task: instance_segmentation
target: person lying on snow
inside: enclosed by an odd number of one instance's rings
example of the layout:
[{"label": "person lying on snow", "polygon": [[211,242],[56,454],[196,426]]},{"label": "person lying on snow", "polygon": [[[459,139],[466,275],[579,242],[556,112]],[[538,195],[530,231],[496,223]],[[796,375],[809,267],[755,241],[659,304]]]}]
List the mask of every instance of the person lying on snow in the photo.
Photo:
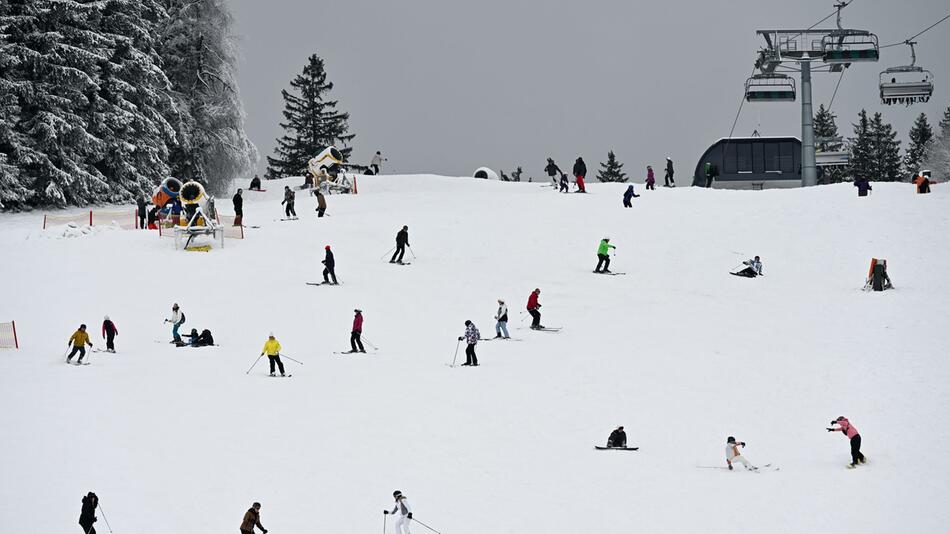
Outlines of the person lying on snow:
[{"label": "person lying on snow", "polygon": [[214,340],[210,330],[204,329],[199,335],[197,329],[193,328],[190,333],[185,336],[185,337],[189,338],[187,342],[183,341],[175,344],[179,347],[188,346],[195,347],[214,346]]},{"label": "person lying on snow", "polygon": [[743,261],[743,265],[747,265],[745,268],[737,272],[731,273],[735,275],[751,278],[758,276],[763,276],[763,265],[758,255],[753,258],[755,259]]}]

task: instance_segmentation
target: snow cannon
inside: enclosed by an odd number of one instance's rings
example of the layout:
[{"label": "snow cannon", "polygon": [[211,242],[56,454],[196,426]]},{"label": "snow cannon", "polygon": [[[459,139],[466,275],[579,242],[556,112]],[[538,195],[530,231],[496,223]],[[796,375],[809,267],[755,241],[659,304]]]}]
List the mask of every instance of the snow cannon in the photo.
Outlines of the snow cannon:
[{"label": "snow cannon", "polygon": [[491,169],[487,167],[480,167],[474,172],[473,177],[478,179],[499,180],[497,173]]},{"label": "snow cannon", "polygon": [[153,194],[152,201],[153,205],[160,207],[164,207],[178,197],[182,187],[181,181],[173,177],[169,177],[162,181],[162,182]]},{"label": "snow cannon", "polygon": [[309,160],[308,165],[309,172],[313,175],[316,180],[316,185],[319,186],[321,179],[327,177],[335,179],[343,164],[343,157],[341,152],[333,146],[330,146],[325,149],[317,156]]},{"label": "snow cannon", "polygon": [[[198,211],[201,210],[203,216],[211,216],[208,212],[208,207],[210,198],[201,184],[195,181],[190,181],[181,186],[179,197],[183,206],[185,213],[184,223],[190,222]],[[194,225],[201,226],[205,226],[205,221],[200,218],[194,222]]]}]

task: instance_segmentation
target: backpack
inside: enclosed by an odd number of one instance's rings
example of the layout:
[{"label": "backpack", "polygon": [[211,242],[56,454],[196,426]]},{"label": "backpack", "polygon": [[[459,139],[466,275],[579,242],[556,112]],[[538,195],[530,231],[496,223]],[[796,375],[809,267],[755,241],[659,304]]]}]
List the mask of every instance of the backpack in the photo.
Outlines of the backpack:
[{"label": "backpack", "polygon": [[182,312],[181,315],[181,319],[179,323],[179,325],[184,324],[186,320],[186,318],[184,312]]}]

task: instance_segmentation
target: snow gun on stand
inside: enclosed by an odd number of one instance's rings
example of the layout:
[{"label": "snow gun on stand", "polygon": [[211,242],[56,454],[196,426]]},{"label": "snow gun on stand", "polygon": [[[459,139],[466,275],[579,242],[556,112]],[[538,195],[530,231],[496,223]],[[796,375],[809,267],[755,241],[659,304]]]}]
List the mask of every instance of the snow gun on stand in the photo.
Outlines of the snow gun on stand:
[{"label": "snow gun on stand", "polygon": [[152,195],[152,204],[161,208],[167,207],[165,206],[178,198],[182,185],[180,181],[173,177],[169,177],[162,181],[162,182]]},{"label": "snow gun on stand", "polygon": [[352,185],[343,171],[344,164],[342,153],[333,146],[329,146],[308,162],[308,170],[314,178],[314,185],[318,191],[348,193],[352,192]]}]

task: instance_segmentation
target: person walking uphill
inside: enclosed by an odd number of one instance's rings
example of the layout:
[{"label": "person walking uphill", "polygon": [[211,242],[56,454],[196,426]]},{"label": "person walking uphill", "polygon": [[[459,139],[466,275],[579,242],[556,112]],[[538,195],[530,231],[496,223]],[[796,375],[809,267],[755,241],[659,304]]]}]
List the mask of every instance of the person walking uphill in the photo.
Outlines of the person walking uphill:
[{"label": "person walking uphill", "polygon": [[843,416],[840,416],[829,424],[835,425],[839,425],[838,428],[827,428],[827,432],[834,432],[841,431],[850,441],[850,446],[852,461],[848,466],[850,468],[855,468],[857,465],[866,463],[866,458],[860,450],[861,446],[861,437],[856,428],[850,424],[849,420]]},{"label": "person walking uphill", "polygon": [[541,306],[539,302],[540,289],[536,288],[529,296],[526,308],[529,313],[532,317],[531,329],[536,329],[534,330],[545,328],[540,323],[541,315],[539,310]]},{"label": "person walking uphill", "polygon": [[505,303],[502,299],[498,299],[498,309],[495,316],[496,322],[496,334],[495,338],[511,339],[510,338],[507,328],[508,316],[508,309]]},{"label": "person walking uphill", "polygon": [[98,506],[98,498],[95,493],[90,492],[82,498],[82,503],[81,514],[79,519],[79,523],[83,530],[87,534],[95,534],[96,531],[93,525],[97,522],[97,518],[95,515],[95,511]]},{"label": "person walking uphill", "polygon": [[267,534],[268,530],[264,528],[260,521],[260,512],[261,504],[257,502],[254,502],[251,507],[244,515],[240,528],[241,534],[254,534],[254,530],[255,526],[260,529],[263,534]]},{"label": "person walking uphill", "polygon": [[387,515],[391,514],[397,516],[395,528],[397,534],[410,534],[409,525],[412,519],[413,514],[411,508],[408,503],[405,496],[398,490],[393,492],[395,503],[393,510],[384,510],[383,513]]},{"label": "person walking uphill", "polygon": [[66,363],[70,363],[73,356],[78,352],[79,356],[77,363],[82,363],[82,360],[86,353],[85,346],[93,347],[87,332],[85,324],[81,324],[77,330],[69,339],[67,344],[73,346],[67,357]]},{"label": "person walking uphill", "polygon": [[294,208],[295,198],[295,193],[289,186],[285,186],[284,195],[284,199],[281,204],[285,206],[285,216],[288,218],[298,218]]},{"label": "person walking uphill", "polygon": [[366,352],[361,340],[363,321],[362,311],[359,309],[354,309],[355,314],[352,326],[350,342],[351,344],[351,353],[364,353]]},{"label": "person walking uphill", "polygon": [[332,285],[339,285],[335,273],[335,260],[330,245],[325,245],[325,259],[320,263],[323,263],[325,267],[323,271],[324,284],[331,284],[328,277],[332,277]]},{"label": "person walking uphill", "polygon": [[172,343],[181,343],[181,338],[179,334],[179,329],[181,325],[185,323],[185,314],[180,309],[178,304],[174,302],[172,309],[172,316],[163,322],[169,322],[173,324],[172,331],[173,338]]},{"label": "person walking uphill", "polygon": [[478,366],[477,357],[475,351],[476,346],[480,336],[480,332],[470,320],[466,320],[465,325],[466,329],[464,335],[459,337],[459,341],[464,339],[467,344],[465,354],[466,352],[466,363],[462,364],[464,366]]},{"label": "person walking uphill", "polygon": [[119,334],[116,326],[110,319],[108,315],[105,315],[102,327],[102,335],[105,340],[106,338],[106,349],[108,352],[115,353],[114,338]]},{"label": "person walking uphill", "polygon": [[268,339],[263,346],[261,356],[266,354],[269,360],[270,376],[275,376],[275,365],[279,369],[281,376],[285,376],[285,370],[282,362],[280,359],[280,355],[281,345],[276,339],[273,333],[270,333]]},{"label": "person walking uphill", "polygon": [[610,239],[606,237],[600,241],[597,253],[598,259],[598,263],[594,273],[610,273],[609,266],[610,262],[609,253],[609,249],[615,249],[617,248],[609,243]]},{"label": "person walking uphill", "polygon": [[623,195],[623,206],[627,208],[632,207],[631,199],[640,197],[636,193],[635,195],[634,187],[631,183]]},{"label": "person walking uphill", "polygon": [[586,165],[581,157],[578,157],[573,167],[573,173],[575,177],[578,190],[576,191],[579,193],[586,193],[584,181],[587,171]]},{"label": "person walking uphill", "polygon": [[403,226],[396,236],[396,249],[389,263],[403,263],[403,258],[406,246],[409,246],[408,238],[408,226]]},{"label": "person walking uphill", "polygon": [[665,178],[665,187],[675,187],[675,182],[673,178],[674,174],[673,163],[671,158],[667,156],[666,161]]},{"label": "person walking uphill", "polygon": [[235,218],[233,226],[242,226],[243,216],[243,201],[242,190],[240,187],[232,198],[232,201],[235,214]]}]

